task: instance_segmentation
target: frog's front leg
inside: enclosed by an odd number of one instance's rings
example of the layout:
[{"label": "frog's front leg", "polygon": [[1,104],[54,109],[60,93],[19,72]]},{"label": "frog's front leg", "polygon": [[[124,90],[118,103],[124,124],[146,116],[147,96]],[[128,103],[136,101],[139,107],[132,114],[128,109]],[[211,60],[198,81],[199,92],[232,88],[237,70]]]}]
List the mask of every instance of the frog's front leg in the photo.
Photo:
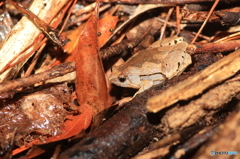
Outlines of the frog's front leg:
[{"label": "frog's front leg", "polygon": [[121,99],[118,104],[121,106],[124,105],[130,101],[134,98],[135,98],[136,95],[143,92],[148,89],[154,85],[154,82],[152,81],[144,81],[140,83],[140,87],[138,91],[132,96],[134,97],[129,97]]},{"label": "frog's front leg", "polygon": [[154,82],[152,81],[143,81],[142,83],[141,81],[140,88],[134,95],[133,98],[138,94],[143,92],[148,89],[154,85]]},{"label": "frog's front leg", "polygon": [[139,95],[138,94],[143,92],[148,89],[157,84],[159,84],[158,80],[156,83],[156,81],[148,80],[150,81],[146,80],[148,81],[143,81],[140,83],[140,87],[138,91],[132,96],[134,97],[128,97],[126,101],[126,99],[124,99],[124,102],[122,101],[119,103],[123,102],[121,103],[126,103],[130,101],[134,98],[137,96],[135,95]]}]

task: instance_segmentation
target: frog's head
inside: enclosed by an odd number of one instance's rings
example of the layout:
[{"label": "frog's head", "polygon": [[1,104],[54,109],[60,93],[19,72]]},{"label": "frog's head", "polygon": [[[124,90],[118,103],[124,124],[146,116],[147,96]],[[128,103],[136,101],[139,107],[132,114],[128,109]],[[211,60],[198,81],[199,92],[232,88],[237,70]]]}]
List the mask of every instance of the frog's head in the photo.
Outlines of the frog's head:
[{"label": "frog's head", "polygon": [[140,77],[136,75],[137,76],[127,76],[123,75],[118,71],[113,71],[110,77],[109,78],[110,82],[118,86],[122,87],[126,87],[138,89],[140,88]]}]

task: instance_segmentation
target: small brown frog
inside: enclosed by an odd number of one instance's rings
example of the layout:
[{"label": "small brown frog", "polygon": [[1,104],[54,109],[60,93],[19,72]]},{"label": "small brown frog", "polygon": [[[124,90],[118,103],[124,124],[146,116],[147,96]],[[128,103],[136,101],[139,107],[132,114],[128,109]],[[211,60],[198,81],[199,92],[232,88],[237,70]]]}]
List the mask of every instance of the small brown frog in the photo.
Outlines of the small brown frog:
[{"label": "small brown frog", "polygon": [[184,71],[186,67],[192,63],[190,55],[186,51],[188,44],[181,36],[176,38],[168,38],[154,42],[149,48],[140,51],[135,54],[130,58],[123,64],[115,68],[113,68],[112,73],[109,79],[114,84],[123,87],[128,87],[132,88],[139,89],[136,94],[141,92],[153,86],[161,83],[167,79],[170,79],[180,74]]}]

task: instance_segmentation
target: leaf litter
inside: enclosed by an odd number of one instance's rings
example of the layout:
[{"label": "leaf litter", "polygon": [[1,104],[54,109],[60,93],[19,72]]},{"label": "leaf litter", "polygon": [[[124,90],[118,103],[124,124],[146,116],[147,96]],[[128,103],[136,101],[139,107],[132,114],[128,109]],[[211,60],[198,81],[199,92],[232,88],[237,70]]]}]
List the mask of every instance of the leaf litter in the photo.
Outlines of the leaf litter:
[{"label": "leaf litter", "polygon": [[[9,91],[4,92],[5,83],[1,83],[2,89],[5,94],[0,94],[4,98],[13,96],[13,99],[1,99],[1,110],[2,117],[1,126],[1,152],[6,157],[11,151],[11,147],[18,148],[13,151],[13,155],[32,147],[35,152],[29,153],[24,157],[36,156],[45,152],[32,145],[39,145],[69,138],[92,126],[93,132],[81,142],[83,150],[86,145],[89,150],[98,150],[97,146],[107,142],[104,138],[112,142],[111,138],[107,139],[111,133],[117,131],[110,128],[119,129],[129,135],[118,138],[125,139],[113,144],[114,148],[100,150],[95,153],[103,152],[100,156],[108,157],[123,149],[118,149],[120,142],[128,146],[129,142],[136,142],[134,153],[141,150],[145,144],[139,146],[137,142],[144,142],[143,138],[149,138],[155,128],[150,127],[146,119],[141,118],[147,113],[144,107],[147,100],[149,112],[165,112],[164,108],[171,109],[162,117],[160,126],[162,133],[157,139],[161,139],[164,135],[180,131],[202,121],[211,123],[214,118],[212,114],[216,113],[223,108],[223,104],[229,102],[240,91],[233,88],[240,85],[238,81],[228,83],[224,80],[237,73],[239,69],[236,63],[230,68],[226,66],[222,81],[216,80],[216,74],[221,75],[222,69],[212,64],[214,72],[206,70],[209,74],[201,73],[208,77],[213,77],[211,84],[198,76],[193,76],[192,79],[200,79],[189,89],[184,90],[180,93],[170,89],[165,92],[170,93],[166,98],[160,90],[144,92],[142,98],[137,98],[128,104],[129,110],[135,110],[134,112],[128,111],[122,114],[125,120],[118,117],[113,118],[114,124],[109,119],[103,127],[107,128],[108,132],[102,135],[99,126],[105,119],[106,110],[114,100],[118,103],[118,96],[123,97],[132,93],[125,88],[121,94],[120,88],[113,87],[117,96],[110,94],[111,86],[105,79],[103,67],[100,58],[111,62],[116,61],[111,56],[122,53],[129,55],[129,50],[133,54],[146,48],[158,38],[159,34],[164,37],[176,34],[176,28],[192,27],[191,21],[203,22],[209,12],[192,11],[185,8],[181,11],[183,18],[179,24],[171,13],[166,19],[168,8],[181,3],[176,1],[159,4],[149,4],[133,5],[136,1],[125,0],[121,2],[132,4],[115,4],[110,0],[108,4],[101,3],[99,8],[94,8],[96,3],[91,4],[79,13],[72,12],[72,16],[77,19],[73,22],[69,22],[75,31],[69,31],[71,35],[67,33],[62,33],[71,39],[71,43],[67,43],[62,49],[47,43],[55,53],[60,52],[57,56],[56,61],[43,61],[47,66],[38,66],[34,68],[45,72],[50,71],[49,75],[43,74],[37,78],[22,78],[24,62],[16,63],[17,70],[11,65],[18,57],[11,57],[15,54],[15,50],[6,62],[8,66],[3,65],[0,70],[6,67],[8,71],[0,76],[1,82],[20,77],[16,85],[14,80],[10,81],[13,87],[8,87]],[[224,54],[218,53],[234,50],[239,44],[239,40],[229,41],[231,39],[238,39],[239,31],[224,38],[215,36],[214,40],[218,38],[220,42],[211,43],[212,37],[204,35],[207,31],[203,33],[198,35],[198,42],[190,45],[187,50],[192,56],[195,63],[175,79],[169,81],[175,84],[194,73],[209,65],[195,60],[195,56],[205,57],[198,54],[205,52],[219,58],[225,57],[221,60],[226,63],[227,59]],[[43,79],[48,79],[65,74],[54,70],[51,77],[52,66],[57,64],[62,69],[76,66],[77,73],[72,68],[70,72],[77,74],[76,92],[78,100],[74,96],[73,90],[65,83],[47,85]],[[235,24],[240,19],[226,18],[237,14],[225,9],[215,12],[209,22],[219,22],[224,25]],[[133,126],[126,119],[131,119],[138,123],[144,123],[141,127],[133,128],[130,133],[122,124],[128,125],[130,130]],[[132,108],[131,104],[144,108],[140,112],[145,114],[136,117],[139,119],[131,118],[131,113],[137,115],[139,110]],[[98,9],[102,12],[100,18],[107,17],[102,28],[95,29],[102,23],[98,23]],[[72,84],[75,77],[58,79],[52,82],[67,82]],[[195,30],[187,33],[186,28],[185,33],[187,41],[192,41]],[[182,101],[178,102],[178,98],[193,101],[188,105],[180,106]],[[207,90],[201,90],[196,94],[187,92],[194,92],[195,84]],[[221,85],[204,95],[200,95],[217,84]],[[212,97],[217,106],[209,104],[205,100],[212,100],[208,95]],[[225,98],[217,97],[225,95],[217,93],[224,90],[228,93]],[[28,42],[35,44],[44,37],[41,35],[37,40]],[[24,43],[22,54],[27,50],[32,54],[31,49],[27,49]],[[155,94],[161,94],[160,98],[156,96],[150,99],[146,98]],[[124,152],[117,157],[129,156],[130,154]],[[200,103],[201,107],[192,109],[196,103]],[[159,100],[169,104],[163,105],[158,105]],[[77,150],[77,148],[68,150],[81,152],[81,148]],[[47,26],[51,21],[40,18],[45,21]],[[68,6],[77,2],[68,1]],[[215,61],[210,58],[206,60],[211,63]],[[73,104],[75,99],[81,106]],[[27,79],[34,79],[27,85]],[[162,88],[167,89],[168,81]],[[180,84],[172,89],[178,90]],[[156,103],[151,109],[149,104]],[[49,53],[43,53],[51,59]],[[53,156],[58,156],[57,149]],[[200,42],[201,38],[209,41],[204,41]],[[142,127],[150,132],[144,132]],[[204,4],[209,7],[212,3]],[[167,98],[175,95],[174,99]],[[222,122],[215,122],[216,126]],[[73,26],[82,23],[79,27]],[[39,46],[46,41],[42,40]],[[27,64],[32,63],[30,58]],[[199,100],[192,100],[193,98],[199,98]],[[198,0],[190,2],[198,3]],[[118,22],[118,28],[114,28]],[[209,83],[205,86],[204,81]],[[72,62],[63,64],[61,62]],[[225,72],[231,70],[230,74]],[[93,149],[91,143],[95,144]],[[11,40],[4,48],[11,43]],[[40,55],[40,65],[42,60]],[[234,58],[236,62],[239,58]],[[104,65],[107,70],[108,65]],[[20,85],[23,80],[24,85]],[[135,138],[130,138],[130,134]],[[101,146],[104,148],[108,144]],[[155,14],[158,9],[158,15]],[[87,22],[83,21],[89,18]],[[177,103],[173,105],[168,103]]]}]

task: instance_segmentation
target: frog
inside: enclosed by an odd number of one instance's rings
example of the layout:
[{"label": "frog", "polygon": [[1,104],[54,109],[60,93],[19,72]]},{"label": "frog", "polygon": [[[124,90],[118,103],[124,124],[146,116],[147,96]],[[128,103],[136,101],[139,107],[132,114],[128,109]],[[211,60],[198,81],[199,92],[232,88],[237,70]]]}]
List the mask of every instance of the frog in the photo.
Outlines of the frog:
[{"label": "frog", "polygon": [[187,46],[188,48],[188,43],[184,41],[184,37],[175,37],[173,38],[166,38],[163,40],[159,40],[150,45],[147,49],[142,50],[136,53],[131,57],[127,61],[121,65],[112,68],[112,72],[109,78],[111,83],[121,87],[126,87],[131,88],[138,89],[134,97],[138,94],[155,85],[161,84],[166,80],[172,79],[174,77],[180,75],[192,62],[191,57],[186,51]]}]

